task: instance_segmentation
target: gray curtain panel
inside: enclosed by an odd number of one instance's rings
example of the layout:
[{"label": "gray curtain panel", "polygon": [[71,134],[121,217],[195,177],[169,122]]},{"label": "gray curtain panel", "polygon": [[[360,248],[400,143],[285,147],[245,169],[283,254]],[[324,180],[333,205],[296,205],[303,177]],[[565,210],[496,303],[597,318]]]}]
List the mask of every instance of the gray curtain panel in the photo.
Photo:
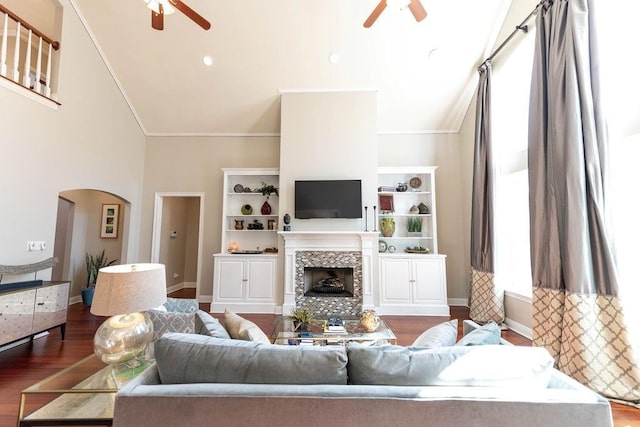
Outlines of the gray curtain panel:
[{"label": "gray curtain panel", "polygon": [[537,35],[531,91],[529,133],[529,167],[532,277],[533,281],[533,325],[534,345],[546,347],[554,357],[559,369],[606,396],[637,403],[640,398],[640,373],[638,365],[638,353],[634,354],[626,329],[622,302],[618,296],[618,285],[611,233],[607,226],[607,135],[605,119],[601,109],[597,41],[594,29],[594,0],[555,0],[542,3],[536,19]]},{"label": "gray curtain panel", "polygon": [[496,288],[494,270],[494,169],[492,155],[491,118],[491,62],[487,62],[479,68],[479,84],[477,96],[474,158],[471,231],[471,261],[470,318],[479,323],[485,323],[492,321],[499,323],[504,322],[503,290]]}]

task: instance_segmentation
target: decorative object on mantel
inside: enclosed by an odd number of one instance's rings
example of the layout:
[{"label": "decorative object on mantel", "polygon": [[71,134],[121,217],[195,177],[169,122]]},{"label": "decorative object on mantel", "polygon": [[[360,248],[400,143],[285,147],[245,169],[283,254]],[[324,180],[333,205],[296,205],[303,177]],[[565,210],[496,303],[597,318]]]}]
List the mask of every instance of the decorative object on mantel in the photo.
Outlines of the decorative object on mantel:
[{"label": "decorative object on mantel", "polygon": [[388,252],[391,253],[395,253],[396,251],[396,247],[394,245],[390,245],[388,248]]},{"label": "decorative object on mantel", "polygon": [[365,213],[365,230],[363,231],[367,232],[368,230],[368,206],[365,205],[364,207]]},{"label": "decorative object on mantel", "polygon": [[373,332],[379,327],[380,323],[380,319],[378,315],[375,311],[371,309],[367,309],[362,312],[360,316],[360,322],[367,332]]},{"label": "decorative object on mantel", "polygon": [[249,204],[244,204],[241,208],[241,213],[244,215],[250,215],[253,211],[253,209],[251,205]]},{"label": "decorative object on mantel", "polygon": [[386,217],[381,219],[381,232],[384,237],[392,237],[395,232],[395,222],[393,218],[389,217]]},{"label": "decorative object on mantel", "polygon": [[104,248],[100,255],[94,256],[87,253],[86,252],[85,261],[88,277],[86,287],[81,290],[81,292],[83,303],[87,308],[92,306],[93,297],[99,271],[102,268],[110,266],[117,262],[117,259],[109,261],[105,254]]},{"label": "decorative object on mantel", "polygon": [[283,221],[285,225],[284,224],[283,230],[286,231],[290,231],[291,229],[290,223],[291,219],[290,215],[288,213],[283,216]]},{"label": "decorative object on mantel", "polygon": [[375,219],[376,219],[376,212],[377,206],[374,205],[373,208],[373,216],[374,222],[373,220],[374,228],[373,232],[376,232],[377,230],[377,223]]},{"label": "decorative object on mantel", "polygon": [[429,209],[427,205],[422,202],[418,205],[419,213],[422,214],[429,214]]},{"label": "decorative object on mantel", "polygon": [[382,253],[387,251],[387,243],[384,241],[380,240],[379,243],[379,252]]},{"label": "decorative object on mantel", "polygon": [[414,247],[409,247],[405,249],[405,252],[410,253],[424,254],[428,254],[431,252],[429,248],[427,248],[420,246],[416,246]]}]

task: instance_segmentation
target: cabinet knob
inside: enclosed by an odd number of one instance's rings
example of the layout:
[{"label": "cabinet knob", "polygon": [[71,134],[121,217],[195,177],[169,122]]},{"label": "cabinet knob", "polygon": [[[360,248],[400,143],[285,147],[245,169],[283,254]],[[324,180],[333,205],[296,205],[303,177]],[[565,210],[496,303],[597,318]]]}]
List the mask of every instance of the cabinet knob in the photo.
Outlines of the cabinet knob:
[{"label": "cabinet knob", "polygon": [[43,302],[38,302],[37,305],[40,306],[45,305],[45,303]]}]

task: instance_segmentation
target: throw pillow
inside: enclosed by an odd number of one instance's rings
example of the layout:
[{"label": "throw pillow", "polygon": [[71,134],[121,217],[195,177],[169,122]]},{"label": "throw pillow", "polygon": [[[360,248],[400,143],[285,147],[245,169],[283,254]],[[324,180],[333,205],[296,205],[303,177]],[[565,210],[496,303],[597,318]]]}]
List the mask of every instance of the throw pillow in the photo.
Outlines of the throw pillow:
[{"label": "throw pillow", "polygon": [[416,346],[430,348],[436,348],[440,347],[453,346],[456,342],[458,331],[458,319],[453,319],[453,320],[439,324],[426,330],[413,342],[413,346]]},{"label": "throw pillow", "polygon": [[541,347],[530,347],[503,345],[487,345],[475,347],[464,357],[458,359],[441,372],[440,378],[451,385],[471,386],[516,387],[524,389],[539,388],[546,388],[550,379],[554,361],[548,351]]},{"label": "throw pillow", "polygon": [[475,347],[444,347],[429,349],[418,347],[404,347],[395,345],[367,346],[356,343],[349,343],[347,348],[348,362],[348,376],[350,384],[365,385],[427,386],[434,385],[444,385],[439,377],[440,373],[456,360],[470,352]]},{"label": "throw pillow", "polygon": [[197,334],[212,336],[212,337],[230,339],[230,335],[221,323],[215,318],[208,313],[202,310],[197,310],[195,318],[195,330]]},{"label": "throw pillow", "polygon": [[162,383],[167,384],[212,383],[281,384],[347,384],[347,356],[344,347],[336,347],[269,345],[261,343],[216,338],[193,334],[167,333],[156,342],[155,353],[159,376]]},{"label": "throw pillow", "polygon": [[225,326],[231,338],[247,341],[254,341],[266,344],[270,344],[270,341],[267,335],[256,325],[252,322],[226,309],[225,310]]},{"label": "throw pillow", "polygon": [[153,324],[153,339],[154,341],[161,337],[165,333],[170,332],[195,333],[195,313],[184,313],[168,312],[156,310],[150,310],[146,312]]},{"label": "throw pillow", "polygon": [[479,345],[500,344],[501,332],[500,326],[494,322],[490,322],[486,324],[462,337],[456,344],[458,346],[472,346]]},{"label": "throw pillow", "polygon": [[173,298],[168,297],[166,302],[163,304],[167,311],[172,312],[195,313],[199,308],[199,304],[197,299]]}]

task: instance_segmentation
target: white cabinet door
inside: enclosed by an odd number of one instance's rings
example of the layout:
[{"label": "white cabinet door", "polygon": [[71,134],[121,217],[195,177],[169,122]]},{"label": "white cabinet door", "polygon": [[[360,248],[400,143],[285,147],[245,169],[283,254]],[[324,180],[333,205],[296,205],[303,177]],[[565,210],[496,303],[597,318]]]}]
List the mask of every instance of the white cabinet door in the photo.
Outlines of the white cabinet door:
[{"label": "white cabinet door", "polygon": [[246,270],[246,300],[257,302],[270,302],[274,300],[275,271],[276,273],[275,262],[272,260],[255,260],[251,259],[247,261]]},{"label": "white cabinet door", "polygon": [[241,302],[244,298],[243,292],[245,281],[245,262],[243,258],[238,259],[216,258],[215,267],[215,279],[214,281],[216,301]]},{"label": "white cabinet door", "polygon": [[446,304],[446,294],[443,285],[447,282],[444,279],[444,261],[440,258],[427,258],[421,259],[415,258],[413,262],[414,297],[415,304]]},{"label": "white cabinet door", "polygon": [[404,258],[385,258],[381,260],[381,274],[382,302],[389,304],[411,304],[412,300],[411,265],[411,260]]}]

